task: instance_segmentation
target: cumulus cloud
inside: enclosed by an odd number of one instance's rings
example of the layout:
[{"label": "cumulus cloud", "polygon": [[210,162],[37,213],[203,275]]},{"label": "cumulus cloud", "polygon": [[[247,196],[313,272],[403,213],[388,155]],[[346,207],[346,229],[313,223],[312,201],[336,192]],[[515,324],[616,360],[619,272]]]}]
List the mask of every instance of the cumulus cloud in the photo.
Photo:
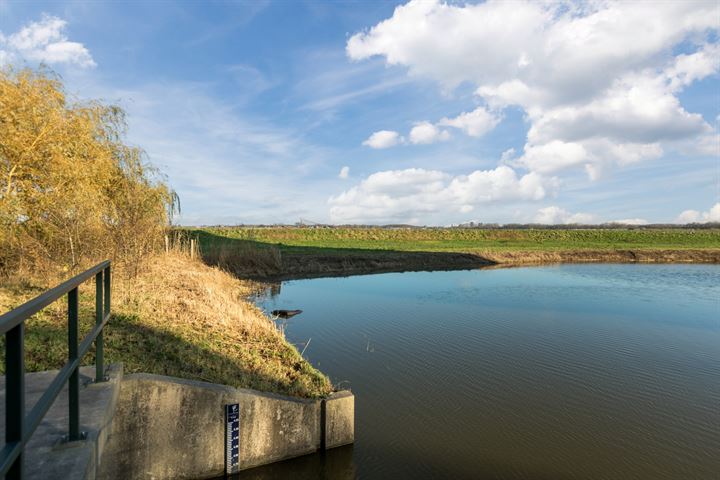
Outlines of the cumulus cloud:
[{"label": "cumulus cloud", "polygon": [[716,72],[720,69],[720,45],[716,44],[706,43],[697,52],[690,54],[681,54],[674,58],[674,62],[666,69],[665,74],[673,91],[679,90],[697,80],[702,79]]},{"label": "cumulus cloud", "polygon": [[442,126],[449,126],[463,130],[468,135],[474,137],[480,137],[494,128],[501,120],[500,116],[489,111],[484,107],[479,107],[470,112],[463,113],[454,118],[443,118],[438,124]]},{"label": "cumulus cloud", "polygon": [[[717,131],[699,115],[684,110],[677,96],[684,87],[720,71],[720,48],[718,41],[720,3],[696,1],[654,3],[609,1],[580,3],[489,0],[478,4],[444,3],[438,0],[414,0],[395,9],[391,17],[347,40],[346,53],[354,61],[382,55],[387,64],[406,67],[410,75],[432,78],[447,91],[461,84],[474,85],[476,94],[488,107],[441,120],[438,125],[458,128],[476,137],[494,128],[501,119],[502,110],[513,105],[522,108],[530,125],[525,146],[515,164],[542,173],[583,167],[593,179],[610,167],[656,158],[679,142],[702,143],[704,153],[713,153]],[[676,53],[681,44],[683,53]]]},{"label": "cumulus cloud", "polygon": [[40,21],[29,23],[19,31],[6,37],[0,34],[0,65],[10,63],[18,58],[50,64],[74,64],[84,68],[89,68],[97,66],[88,49],[81,43],[69,41],[65,33],[67,22],[55,16],[43,15]]},{"label": "cumulus cloud", "polygon": [[556,140],[546,144],[538,145],[526,145],[524,154],[521,159],[517,162],[533,171],[537,171],[543,173],[552,172],[583,163],[588,159],[588,153],[582,145],[575,143],[569,143]]},{"label": "cumulus cloud", "polygon": [[697,223],[720,222],[720,201],[714,205],[706,212],[702,212],[695,210],[685,210],[676,218],[675,222],[680,224]]},{"label": "cumulus cloud", "polygon": [[534,218],[534,223],[545,224],[588,224],[597,222],[597,219],[595,215],[587,213],[572,213],[560,207],[554,206],[548,206],[550,207],[540,208]]},{"label": "cumulus cloud", "polygon": [[350,170],[348,166],[343,166],[340,171],[338,175],[339,178],[342,179],[347,179],[349,176],[349,170]]},{"label": "cumulus cloud", "polygon": [[450,137],[449,131],[440,129],[432,123],[425,121],[415,123],[410,131],[407,139],[395,131],[387,130],[383,130],[375,132],[367,139],[362,144],[368,146],[374,149],[384,149],[403,144],[424,145],[448,140]]},{"label": "cumulus cloud", "polygon": [[545,143],[525,145],[523,155],[517,159],[505,159],[509,164],[524,167],[544,174],[556,172],[577,166],[583,166],[591,179],[597,179],[605,169],[614,164],[623,165],[647,159],[657,158],[662,155],[663,151],[659,144],[640,144],[632,143],[618,144],[606,139],[593,139],[582,142],[566,142],[559,140],[555,140]]},{"label": "cumulus cloud", "polygon": [[446,213],[456,212],[466,213],[479,206],[519,201],[535,201],[543,199],[557,187],[556,179],[543,177],[535,172],[520,176],[509,166],[500,166],[491,170],[478,170],[466,175],[454,176],[441,171],[415,168],[377,172],[364,179],[357,185],[329,199],[331,220],[335,222],[383,223],[402,222],[413,222],[439,212]]},{"label": "cumulus cloud", "polygon": [[701,220],[702,216],[701,212],[694,210],[690,209],[684,211],[677,217],[675,221],[680,224],[697,223]]},{"label": "cumulus cloud", "polygon": [[370,137],[363,142],[363,145],[369,146],[370,148],[377,149],[385,149],[396,145],[402,141],[402,137],[396,131],[382,130],[373,133]]},{"label": "cumulus cloud", "polygon": [[[409,133],[408,137],[410,144],[430,144],[442,141],[446,141],[450,139],[450,133],[446,130],[444,130],[440,127],[449,127],[456,128],[473,137],[481,137],[496,126],[502,119],[501,115],[490,111],[484,107],[479,107],[472,111],[462,113],[456,117],[452,118],[445,117],[435,124],[427,121],[416,122]],[[404,141],[402,137],[399,137],[399,141],[395,142],[392,146]]]},{"label": "cumulus cloud", "polygon": [[416,123],[409,133],[409,139],[412,144],[430,144],[435,142],[448,140],[450,136],[448,132],[444,130],[441,130],[436,126],[426,121]]}]

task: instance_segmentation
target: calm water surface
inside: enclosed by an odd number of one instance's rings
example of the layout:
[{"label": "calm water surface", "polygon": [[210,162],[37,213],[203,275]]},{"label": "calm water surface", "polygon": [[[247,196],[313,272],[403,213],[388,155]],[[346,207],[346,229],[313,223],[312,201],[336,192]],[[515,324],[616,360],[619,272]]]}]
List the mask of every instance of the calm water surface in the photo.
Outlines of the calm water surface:
[{"label": "calm water surface", "polygon": [[304,313],[285,322],[287,337],[301,349],[312,338],[304,356],[341,386],[351,388],[356,398],[356,445],[244,473],[243,478],[360,478],[365,479],[424,478],[651,479],[718,479],[720,470],[720,267],[697,265],[567,265],[559,266],[468,271],[403,273],[284,282],[279,291],[258,300],[266,310],[303,308]]}]

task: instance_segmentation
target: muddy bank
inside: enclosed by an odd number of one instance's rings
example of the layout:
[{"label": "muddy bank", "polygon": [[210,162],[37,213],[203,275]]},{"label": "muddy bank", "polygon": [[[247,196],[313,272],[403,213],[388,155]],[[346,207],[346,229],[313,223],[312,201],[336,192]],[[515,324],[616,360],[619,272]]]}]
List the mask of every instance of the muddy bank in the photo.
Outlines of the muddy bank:
[{"label": "muddy bank", "polygon": [[720,249],[690,249],[686,250],[576,250],[554,251],[501,251],[483,252],[478,254],[497,264],[525,265],[532,264],[561,263],[697,263],[716,264],[720,263]]},{"label": "muddy bank", "polygon": [[323,253],[292,253],[284,252],[272,262],[236,262],[223,266],[239,277],[260,280],[282,280],[410,271],[431,271],[473,269],[495,266],[507,266],[564,263],[720,263],[720,249],[698,249],[694,250],[586,250],[544,251],[486,251],[462,253],[448,252],[405,252],[377,250]]}]

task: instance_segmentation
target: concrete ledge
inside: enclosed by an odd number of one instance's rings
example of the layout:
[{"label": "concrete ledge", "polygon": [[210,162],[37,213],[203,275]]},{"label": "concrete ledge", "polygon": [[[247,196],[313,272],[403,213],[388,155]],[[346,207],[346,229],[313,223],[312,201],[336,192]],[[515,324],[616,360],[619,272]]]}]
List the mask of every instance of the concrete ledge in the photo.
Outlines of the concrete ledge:
[{"label": "concrete ledge", "polygon": [[[354,436],[354,398],[350,392],[341,392],[328,398],[324,409],[320,400],[307,400],[208,383],[147,374],[126,375],[121,385],[120,396],[111,434],[101,464],[100,479],[195,479],[221,476],[224,472],[224,405],[234,403],[240,404],[240,468],[245,469],[315,452],[320,448],[325,434],[327,448],[352,443]],[[332,413],[321,418],[323,410]]]},{"label": "concrete ledge", "polygon": [[324,426],[325,430],[324,434],[325,442],[324,448],[327,449],[347,445],[354,442],[354,396],[348,391],[342,391],[331,394],[324,402],[325,417]]},{"label": "concrete ledge", "polygon": [[[94,367],[80,367],[80,429],[88,434],[86,440],[63,444],[62,440],[68,431],[68,395],[67,384],[56,399],[25,448],[25,478],[30,479],[56,480],[67,479],[95,479],[98,467],[105,447],[109,429],[112,422],[123,373],[122,364],[115,364],[105,367],[109,381],[97,384],[93,383],[95,371]],[[26,416],[58,373],[58,370],[26,374]],[[4,419],[5,411],[5,376],[0,378],[0,417]],[[0,438],[4,439],[5,421],[0,426]]]}]

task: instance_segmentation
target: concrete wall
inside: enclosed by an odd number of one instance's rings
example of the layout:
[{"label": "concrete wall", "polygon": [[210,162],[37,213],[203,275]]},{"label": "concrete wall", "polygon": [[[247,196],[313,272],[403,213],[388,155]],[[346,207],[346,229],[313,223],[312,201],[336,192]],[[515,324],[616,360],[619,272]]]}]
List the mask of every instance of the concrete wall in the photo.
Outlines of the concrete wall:
[{"label": "concrete wall", "polygon": [[110,435],[101,463],[100,478],[147,479],[194,479],[215,477],[224,474],[224,404],[236,403],[240,404],[240,468],[245,469],[314,452],[324,446],[328,448],[352,443],[354,439],[354,398],[350,392],[340,392],[323,401],[299,399],[213,384],[147,374],[126,375],[121,383],[120,395]]},{"label": "concrete wall", "polygon": [[323,414],[321,418],[321,422],[325,432],[323,448],[327,449],[350,444],[354,442],[354,397],[350,391],[340,391],[332,394],[328,399],[324,400],[322,406]]}]

